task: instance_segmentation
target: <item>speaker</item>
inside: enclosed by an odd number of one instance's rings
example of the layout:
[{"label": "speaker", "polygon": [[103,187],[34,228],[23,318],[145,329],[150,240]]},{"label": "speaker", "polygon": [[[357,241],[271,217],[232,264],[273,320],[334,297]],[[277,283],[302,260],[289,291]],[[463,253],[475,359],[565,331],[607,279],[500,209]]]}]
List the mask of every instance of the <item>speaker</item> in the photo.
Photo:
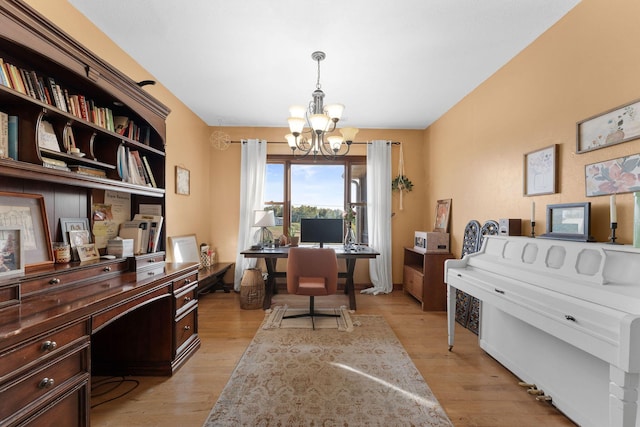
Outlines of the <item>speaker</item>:
[{"label": "speaker", "polygon": [[521,236],[521,219],[499,219],[499,227],[498,231],[499,235],[517,236]]}]

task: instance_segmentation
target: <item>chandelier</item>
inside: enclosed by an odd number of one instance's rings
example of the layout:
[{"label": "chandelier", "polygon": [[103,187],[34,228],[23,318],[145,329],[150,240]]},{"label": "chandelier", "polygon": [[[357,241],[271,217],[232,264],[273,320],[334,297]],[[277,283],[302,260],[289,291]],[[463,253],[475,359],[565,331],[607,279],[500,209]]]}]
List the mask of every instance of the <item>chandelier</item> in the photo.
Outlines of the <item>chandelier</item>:
[{"label": "chandelier", "polygon": [[307,107],[296,105],[290,107],[288,122],[291,133],[285,136],[288,144],[295,156],[297,149],[301,158],[311,154],[315,157],[320,155],[328,159],[334,159],[339,156],[343,156],[347,154],[353,141],[359,130],[352,127],[343,128],[339,130],[341,135],[328,135],[335,131],[345,106],[340,104],[323,105],[324,93],[321,89],[320,78],[320,62],[326,58],[325,52],[317,51],[312,53],[311,58],[316,61],[318,66],[316,89],[312,94],[312,99]]}]

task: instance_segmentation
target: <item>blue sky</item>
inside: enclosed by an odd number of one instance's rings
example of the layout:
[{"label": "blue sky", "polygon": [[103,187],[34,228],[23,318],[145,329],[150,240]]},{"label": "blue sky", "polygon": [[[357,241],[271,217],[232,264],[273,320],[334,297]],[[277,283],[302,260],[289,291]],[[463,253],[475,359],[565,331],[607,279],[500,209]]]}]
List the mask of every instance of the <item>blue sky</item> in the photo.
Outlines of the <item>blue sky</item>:
[{"label": "blue sky", "polygon": [[[344,165],[324,165],[308,164],[306,165],[292,165],[291,171],[292,175],[292,202],[294,206],[306,205],[343,210],[344,190],[344,183],[343,179],[344,171]],[[282,191],[284,180],[283,174],[284,169],[282,164],[267,164],[265,191],[265,201],[283,201]]]}]

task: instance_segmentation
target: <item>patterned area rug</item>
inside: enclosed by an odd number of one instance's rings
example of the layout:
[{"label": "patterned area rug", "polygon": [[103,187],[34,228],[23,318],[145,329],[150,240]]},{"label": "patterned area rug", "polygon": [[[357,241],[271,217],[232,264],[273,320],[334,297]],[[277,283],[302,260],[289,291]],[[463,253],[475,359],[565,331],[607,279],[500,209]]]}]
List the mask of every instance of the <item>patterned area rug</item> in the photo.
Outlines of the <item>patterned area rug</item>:
[{"label": "patterned area rug", "polygon": [[276,306],[271,310],[262,326],[263,329],[284,328],[313,329],[325,329],[330,328],[351,332],[354,326],[348,309],[344,306],[339,308],[323,309],[316,309],[317,313],[336,315],[339,317],[315,317],[285,318],[283,317],[297,314],[308,313],[309,309],[290,308],[286,305],[284,306]]},{"label": "patterned area rug", "polygon": [[351,333],[343,333],[333,329],[259,329],[237,366],[206,421],[204,426],[343,426],[449,426],[453,425],[395,335],[382,316],[364,315],[353,315],[353,320],[359,324]]}]

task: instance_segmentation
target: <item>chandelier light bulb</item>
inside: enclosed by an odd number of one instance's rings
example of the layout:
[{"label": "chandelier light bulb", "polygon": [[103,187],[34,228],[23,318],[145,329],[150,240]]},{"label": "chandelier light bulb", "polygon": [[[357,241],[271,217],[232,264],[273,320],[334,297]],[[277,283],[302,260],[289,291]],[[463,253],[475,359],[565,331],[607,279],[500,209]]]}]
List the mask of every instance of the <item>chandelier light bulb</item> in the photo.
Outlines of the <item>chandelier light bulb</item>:
[{"label": "chandelier light bulb", "polygon": [[344,139],[340,136],[332,135],[334,136],[329,136],[327,139],[330,146],[332,150],[336,153],[340,150],[343,140]]},{"label": "chandelier light bulb", "polygon": [[292,134],[288,134],[284,136],[290,148],[295,150],[297,147],[296,141],[297,137]]}]

